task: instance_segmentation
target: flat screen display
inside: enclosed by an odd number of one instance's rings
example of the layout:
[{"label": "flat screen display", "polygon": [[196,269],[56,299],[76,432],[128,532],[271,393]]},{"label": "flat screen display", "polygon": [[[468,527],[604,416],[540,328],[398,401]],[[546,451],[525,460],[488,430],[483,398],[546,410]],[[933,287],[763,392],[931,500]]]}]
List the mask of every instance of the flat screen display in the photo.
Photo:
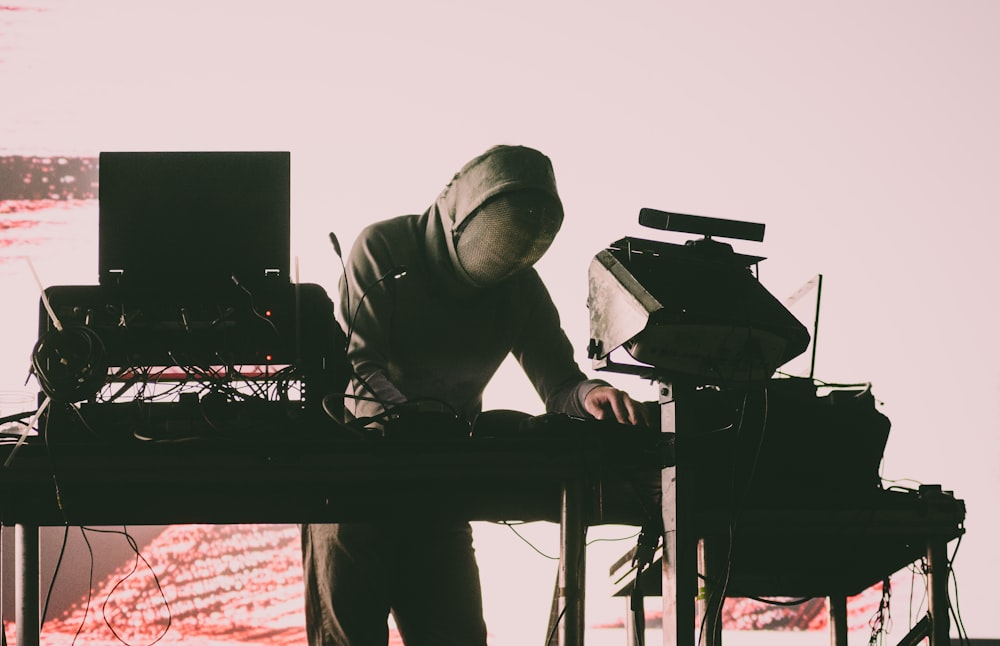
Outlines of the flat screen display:
[{"label": "flat screen display", "polygon": [[100,285],[136,287],[169,287],[186,288],[231,283],[233,276],[242,284],[258,284],[264,280],[289,282],[290,265],[290,152],[101,152],[99,159],[99,278]]}]

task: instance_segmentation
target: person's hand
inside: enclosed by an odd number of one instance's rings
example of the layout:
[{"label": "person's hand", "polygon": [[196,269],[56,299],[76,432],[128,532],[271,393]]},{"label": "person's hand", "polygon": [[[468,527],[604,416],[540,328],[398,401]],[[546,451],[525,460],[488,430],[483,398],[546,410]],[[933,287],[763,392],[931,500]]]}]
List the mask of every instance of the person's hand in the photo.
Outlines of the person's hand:
[{"label": "person's hand", "polygon": [[646,405],[631,398],[626,392],[610,386],[598,386],[590,391],[587,395],[584,404],[585,410],[596,419],[617,421],[618,423],[646,427],[652,426],[652,421],[649,409]]}]

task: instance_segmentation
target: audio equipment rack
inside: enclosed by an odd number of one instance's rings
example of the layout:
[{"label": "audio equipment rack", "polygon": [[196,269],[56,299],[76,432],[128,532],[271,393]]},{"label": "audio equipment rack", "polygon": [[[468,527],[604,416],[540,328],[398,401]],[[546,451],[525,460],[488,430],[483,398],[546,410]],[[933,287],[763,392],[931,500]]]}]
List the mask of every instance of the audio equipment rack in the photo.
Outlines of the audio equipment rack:
[{"label": "audio equipment rack", "polygon": [[[81,402],[80,411],[106,434],[122,430],[142,436],[164,434],[168,437],[246,427],[252,418],[271,427],[283,420],[291,423],[300,418],[315,420],[325,415],[321,401],[329,393],[343,393],[349,376],[344,333],[336,320],[331,300],[320,285],[279,283],[259,285],[252,290],[235,283],[225,288],[134,289],[103,286],[57,286],[46,289],[39,311],[39,341],[35,348],[34,367],[45,392],[56,402]],[[85,332],[87,343],[73,340]]]}]

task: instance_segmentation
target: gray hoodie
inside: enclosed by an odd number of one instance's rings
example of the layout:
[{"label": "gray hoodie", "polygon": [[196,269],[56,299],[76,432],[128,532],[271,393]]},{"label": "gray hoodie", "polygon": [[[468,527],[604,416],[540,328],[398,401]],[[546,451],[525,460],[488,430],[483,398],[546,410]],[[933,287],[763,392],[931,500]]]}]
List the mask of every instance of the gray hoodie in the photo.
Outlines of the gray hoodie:
[{"label": "gray hoodie", "polygon": [[[365,386],[355,377],[347,393],[371,399],[346,400],[346,407],[357,417],[375,416],[387,407],[423,399],[442,401],[470,422],[481,411],[483,391],[509,353],[516,358],[549,411],[584,416],[583,401],[589,391],[604,381],[586,379],[573,357],[573,348],[560,325],[559,316],[549,294],[534,268],[528,267],[495,284],[479,285],[463,268],[456,251],[456,235],[486,202],[517,192],[534,191],[547,196],[562,216],[550,160],[534,149],[500,145],[471,161],[456,175],[429,209],[419,215],[406,215],[371,224],[360,233],[347,258],[347,271],[340,283],[340,319],[347,326],[349,358]],[[405,276],[395,278],[405,268]]]}]

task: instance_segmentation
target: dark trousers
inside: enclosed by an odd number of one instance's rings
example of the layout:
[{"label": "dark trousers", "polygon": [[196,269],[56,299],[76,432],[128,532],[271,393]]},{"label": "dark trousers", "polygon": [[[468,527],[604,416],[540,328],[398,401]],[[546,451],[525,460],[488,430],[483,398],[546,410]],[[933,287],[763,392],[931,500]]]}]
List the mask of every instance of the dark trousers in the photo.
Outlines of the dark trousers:
[{"label": "dark trousers", "polygon": [[354,523],[302,525],[302,539],[307,637],[310,646],[386,646],[388,639],[387,619],[391,611],[406,646],[486,646],[486,630],[483,618],[479,572],[472,543],[472,532],[468,523],[438,523],[430,521],[405,525]]}]

